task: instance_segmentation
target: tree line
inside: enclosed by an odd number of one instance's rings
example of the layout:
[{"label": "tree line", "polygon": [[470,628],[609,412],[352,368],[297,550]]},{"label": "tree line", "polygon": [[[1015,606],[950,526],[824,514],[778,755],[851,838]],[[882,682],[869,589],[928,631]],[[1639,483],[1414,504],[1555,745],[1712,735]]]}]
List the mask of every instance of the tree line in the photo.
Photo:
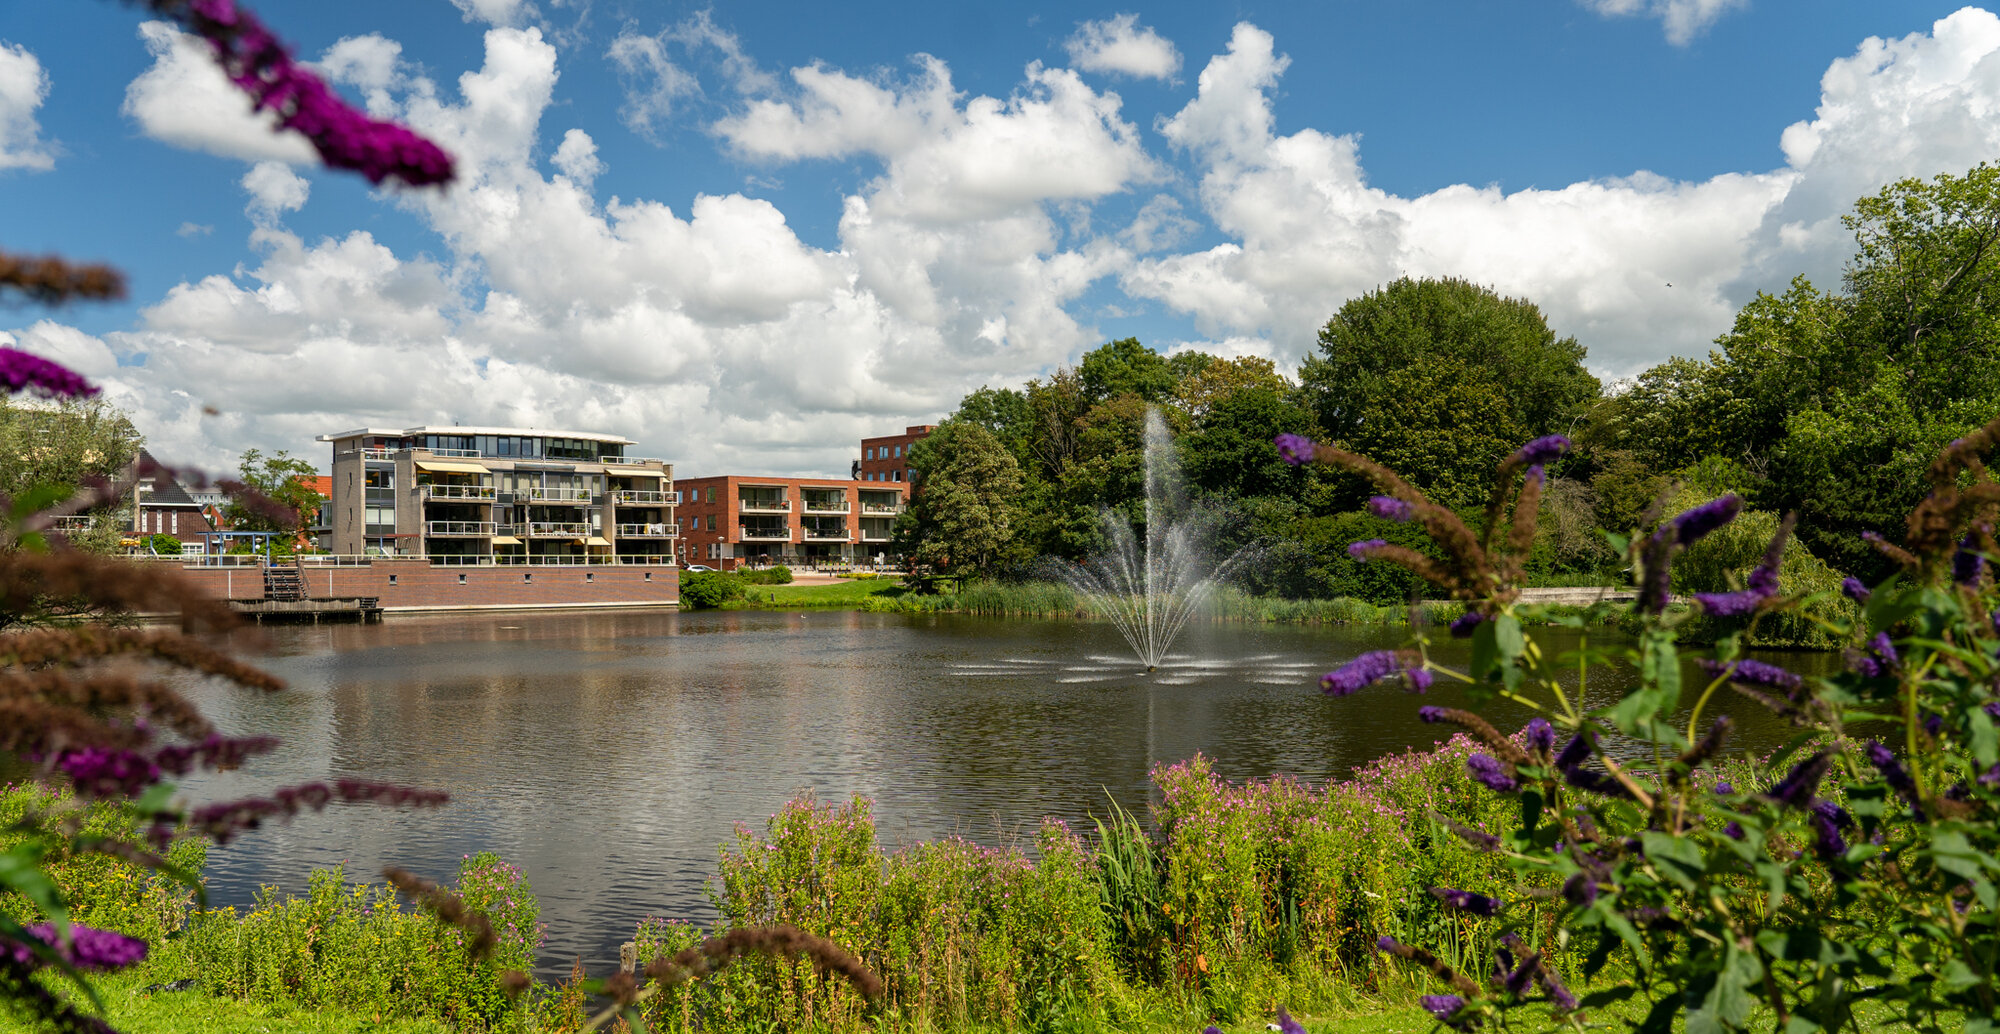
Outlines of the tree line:
[{"label": "tree line", "polygon": [[[898,530],[906,555],[948,573],[1020,571],[1037,557],[1079,558],[1100,546],[1098,515],[1105,508],[1144,522],[1142,426],[1147,407],[1159,407],[1176,439],[1191,507],[1214,528],[1218,550],[1259,544],[1265,555],[1247,576],[1254,591],[1296,598],[1351,596],[1392,604],[1420,591],[1412,576],[1349,558],[1347,544],[1372,537],[1432,549],[1415,529],[1366,513],[1367,484],[1340,471],[1284,465],[1270,444],[1276,433],[1301,433],[1376,458],[1443,503],[1475,519],[1494,465],[1520,443],[1552,432],[1570,436],[1576,448],[1551,470],[1529,574],[1563,585],[1617,577],[1620,559],[1598,530],[1629,531],[1653,511],[1737,492],[1760,521],[1797,511],[1801,530],[1787,567],[1877,579],[1890,572],[1863,535],[1894,533],[1926,489],[1921,466],[1946,443],[2000,414],[2000,170],[1983,163],[1964,174],[1902,180],[1858,201],[1844,219],[1857,244],[1836,289],[1798,278],[1778,293],[1758,292],[1704,359],[1671,358],[1627,381],[1604,384],[1588,370],[1585,344],[1557,334],[1535,304],[1458,278],[1400,279],[1339,306],[1295,376],[1258,357],[1225,358],[1188,350],[1165,356],[1127,337],[1018,387],[981,386],[911,452],[919,491]],[[1683,565],[1684,591],[1718,591],[1756,559],[1731,553]]]}]

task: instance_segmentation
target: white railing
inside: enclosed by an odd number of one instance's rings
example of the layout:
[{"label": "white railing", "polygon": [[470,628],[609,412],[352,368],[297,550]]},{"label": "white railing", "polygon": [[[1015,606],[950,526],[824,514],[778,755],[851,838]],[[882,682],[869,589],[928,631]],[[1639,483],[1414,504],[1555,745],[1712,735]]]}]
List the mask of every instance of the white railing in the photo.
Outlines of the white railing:
[{"label": "white railing", "polygon": [[425,534],[434,537],[489,537],[495,534],[496,523],[488,521],[427,521],[425,525]]},{"label": "white railing", "polygon": [[357,451],[364,461],[388,461],[393,459],[396,452],[401,451],[375,447],[364,447],[356,450],[352,450],[344,455],[351,455]]},{"label": "white railing", "polygon": [[873,531],[864,528],[861,533],[861,542],[887,542],[893,540],[893,533],[884,531]]},{"label": "white railing", "polygon": [[419,447],[418,448],[404,451],[421,451],[436,457],[479,458],[481,454],[477,449],[461,449],[441,448],[431,449]]},{"label": "white railing", "polygon": [[575,522],[532,522],[526,525],[526,534],[531,537],[568,537],[585,536],[593,534],[589,524]]},{"label": "white railing", "polygon": [[847,500],[816,500],[809,498],[804,501],[803,510],[808,513],[832,513],[845,514],[850,512],[850,507]]},{"label": "white railing", "polygon": [[432,566],[492,566],[493,557],[488,554],[434,554],[426,557]]},{"label": "white railing", "polygon": [[497,497],[497,488],[493,486],[481,485],[427,484],[419,486],[420,494],[426,498],[444,500],[491,500]]},{"label": "white railing", "polygon": [[790,528],[762,529],[745,526],[740,533],[740,538],[747,541],[791,541]]},{"label": "white railing", "polygon": [[590,490],[586,489],[532,486],[515,489],[517,497],[524,497],[531,502],[550,502],[583,505],[589,503],[592,497]]},{"label": "white railing", "polygon": [[678,524],[656,523],[621,523],[614,526],[616,535],[621,538],[636,537],[673,537],[679,534]]},{"label": "white railing", "polygon": [[624,456],[615,458],[601,458],[600,462],[608,464],[633,466],[655,464],[666,465],[668,461],[660,458],[636,456]]},{"label": "white railing", "polygon": [[792,508],[790,499],[767,499],[739,498],[739,512],[789,512]]},{"label": "white railing", "polygon": [[614,502],[620,504],[664,505],[670,502],[678,503],[678,499],[670,500],[668,496],[677,494],[653,490],[616,490],[611,493]]},{"label": "white railing", "polygon": [[831,529],[815,528],[809,527],[804,530],[804,538],[824,540],[830,539],[837,540],[845,540],[850,536],[846,527]]},{"label": "white railing", "polygon": [[862,502],[862,513],[899,514],[904,511],[905,507],[902,503],[893,503],[889,504]]},{"label": "white railing", "polygon": [[390,558],[364,554],[305,554],[298,557],[299,566],[309,568],[342,567],[357,567],[370,566],[374,561]]},{"label": "white railing", "polygon": [[541,566],[572,567],[637,565],[642,566],[675,566],[674,559],[666,556],[617,556],[609,554],[587,555],[578,555],[502,556],[482,557],[480,560],[490,562],[482,566],[534,567]]}]

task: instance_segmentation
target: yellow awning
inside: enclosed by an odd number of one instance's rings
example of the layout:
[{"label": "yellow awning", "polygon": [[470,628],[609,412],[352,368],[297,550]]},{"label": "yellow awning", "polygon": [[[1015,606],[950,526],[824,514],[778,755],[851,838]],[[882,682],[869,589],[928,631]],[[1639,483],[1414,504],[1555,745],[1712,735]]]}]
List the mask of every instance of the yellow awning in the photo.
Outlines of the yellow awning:
[{"label": "yellow awning", "polygon": [[448,473],[460,473],[487,475],[492,473],[488,468],[476,464],[439,461],[422,461],[415,464],[418,469],[429,472]]},{"label": "yellow awning", "polygon": [[510,546],[522,545],[522,540],[513,536],[501,535],[493,537],[492,541],[494,545],[499,546],[503,545]]},{"label": "yellow awning", "polygon": [[608,540],[600,536],[590,536],[587,541],[587,546],[600,546],[608,548],[611,544]]}]

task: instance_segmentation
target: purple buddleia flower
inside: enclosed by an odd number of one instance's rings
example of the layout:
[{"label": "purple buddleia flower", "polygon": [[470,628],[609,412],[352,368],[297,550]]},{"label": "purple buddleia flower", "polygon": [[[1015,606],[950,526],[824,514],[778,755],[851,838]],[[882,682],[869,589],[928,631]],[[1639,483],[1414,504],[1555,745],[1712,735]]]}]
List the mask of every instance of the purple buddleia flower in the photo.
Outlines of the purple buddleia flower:
[{"label": "purple buddleia flower", "polygon": [[1278,1024],[1281,1034],[1306,1034],[1305,1028],[1288,1014],[1285,1008],[1280,1006],[1277,1011]]},{"label": "purple buddleia flower", "polygon": [[1732,493],[1686,511],[1673,518],[1671,524],[1677,544],[1683,547],[1689,546],[1734,519],[1740,510],[1742,503],[1740,498]]},{"label": "purple buddleia flower", "polygon": [[1590,872],[1579,872],[1569,877],[1562,886],[1562,893],[1566,901],[1579,908],[1586,907],[1595,902],[1599,894],[1598,879]]},{"label": "purple buddleia flower", "polygon": [[1903,764],[1890,749],[1878,741],[1871,740],[1864,750],[1871,763],[1883,774],[1886,782],[1909,803],[1920,819],[1924,814],[1915,782]]},{"label": "purple buddleia flower", "polygon": [[1477,627],[1486,619],[1484,614],[1478,611],[1468,611],[1452,621],[1448,626],[1448,631],[1453,638],[1469,638]]},{"label": "purple buddleia flower", "polygon": [[1974,536],[1968,534],[1961,542],[1953,558],[1953,581],[1962,586],[1975,586],[1985,568],[1985,559],[1976,549],[1977,544]]},{"label": "purple buddleia flower", "polygon": [[1984,773],[1977,777],[1977,782],[1982,785],[1991,786],[2000,784],[2000,763],[1996,763]]},{"label": "purple buddleia flower", "polygon": [[1938,736],[1942,727],[1942,716],[1935,714],[1929,714],[1922,721],[1922,726],[1928,735],[1934,738]]},{"label": "purple buddleia flower", "polygon": [[1289,465],[1297,466],[1312,461],[1316,454],[1317,446],[1311,439],[1302,435],[1286,433],[1277,435],[1273,440],[1282,460]]},{"label": "purple buddleia flower", "polygon": [[34,394],[57,398],[94,396],[100,392],[80,375],[56,363],[24,351],[8,347],[0,347],[0,394],[13,394],[26,391]]},{"label": "purple buddleia flower", "polygon": [[1795,765],[1786,776],[1768,790],[1765,796],[1773,802],[1782,806],[1802,810],[1808,809],[1815,799],[1816,790],[1831,764],[1831,755],[1824,751],[1820,751]]},{"label": "purple buddleia flower", "polygon": [[1389,545],[1385,540],[1377,538],[1373,539],[1356,541],[1348,545],[1346,552],[1354,559],[1364,561],[1371,559],[1370,555],[1376,550]]},{"label": "purple buddleia flower", "polygon": [[1712,676],[1721,676],[1726,670],[1730,681],[1743,684],[1765,686],[1789,691],[1800,688],[1804,682],[1801,677],[1778,666],[1749,658],[1740,658],[1730,663],[1703,658],[1699,663]]},{"label": "purple buddleia flower", "polygon": [[1546,481],[1546,475],[1545,468],[1540,465],[1529,467],[1523,481],[1533,483],[1539,490]]},{"label": "purple buddleia flower", "polygon": [[1716,593],[1697,593],[1693,596],[1710,616],[1731,618],[1746,616],[1756,611],[1761,604],[1770,598],[1770,594],[1747,588],[1736,592]]},{"label": "purple buddleia flower", "polygon": [[1735,793],[1733,784],[1726,781],[1718,781],[1713,788],[1713,793],[1718,796],[1727,796]]},{"label": "purple buddleia flower", "polygon": [[2000,719],[2000,701],[1994,701],[1983,705],[1982,709],[1988,716],[1996,719]]},{"label": "purple buddleia flower", "polygon": [[1566,772],[1580,765],[1590,756],[1591,746],[1587,738],[1580,733],[1573,736],[1554,760],[1555,767]]},{"label": "purple buddleia flower", "polygon": [[151,758],[137,751],[93,745],[64,751],[55,760],[55,767],[68,776],[80,796],[88,798],[133,797],[160,781],[161,771]]},{"label": "purple buddleia flower", "polygon": [[1322,676],[1320,682],[1323,692],[1337,696],[1349,695],[1378,680],[1397,673],[1402,667],[1394,650],[1384,650],[1365,653],[1351,660],[1339,668]]},{"label": "purple buddleia flower", "polygon": [[1456,821],[1444,816],[1433,816],[1470,846],[1481,852],[1492,852],[1498,849],[1501,842],[1499,837]]},{"label": "purple buddleia flower", "polygon": [[1530,750],[1545,753],[1553,748],[1555,732],[1552,726],[1543,718],[1537,717],[1530,720],[1522,730],[1525,743]]},{"label": "purple buddleia flower", "polygon": [[1370,498],[1366,507],[1374,516],[1399,522],[1408,522],[1414,515],[1414,507],[1409,502],[1390,496],[1378,495]]},{"label": "purple buddleia flower", "polygon": [[1849,576],[1842,581],[1841,592],[1850,599],[1857,603],[1866,604],[1873,593],[1860,579]]},{"label": "purple buddleia flower", "polygon": [[1218,1027],[1212,1025],[1204,1028],[1202,1034],[1224,1034]]},{"label": "purple buddleia flower", "polygon": [[1631,797],[1630,791],[1619,781],[1608,775],[1583,768],[1580,765],[1563,770],[1564,780],[1575,788],[1605,796],[1626,799]]},{"label": "purple buddleia flower", "polygon": [[1829,818],[1815,809],[1810,821],[1815,832],[1815,849],[1827,861],[1837,861],[1845,855],[1848,846],[1836,824]]},{"label": "purple buddleia flower", "polygon": [[1552,434],[1535,439],[1525,444],[1508,458],[1506,465],[1512,469],[1524,466],[1545,465],[1561,457],[1571,446],[1570,440],[1561,434]]},{"label": "purple buddleia flower", "polygon": [[1434,673],[1426,669],[1417,668],[1408,670],[1404,673],[1408,691],[1415,693],[1426,693],[1434,683]]},{"label": "purple buddleia flower", "polygon": [[1869,647],[1885,664],[1892,667],[1900,663],[1900,656],[1887,632],[1883,632],[1878,634],[1869,641]]},{"label": "purple buddleia flower", "polygon": [[1517,997],[1524,996],[1533,984],[1535,974],[1539,967],[1541,960],[1541,953],[1529,953],[1505,976],[1502,986],[1508,993]]},{"label": "purple buddleia flower", "polygon": [[1439,723],[1446,720],[1447,708],[1431,705],[1427,705],[1419,708],[1418,715],[1421,721],[1431,724]]},{"label": "purple buddleia flower", "polygon": [[1722,831],[1724,835],[1734,840],[1742,841],[1746,834],[1740,823],[1732,820],[1725,825]]},{"label": "purple buddleia flower", "polygon": [[1465,1006],[1465,999],[1456,995],[1426,995],[1420,997],[1419,1003],[1422,1008],[1431,1014],[1439,1021],[1456,1027],[1450,1019]]},{"label": "purple buddleia flower", "polygon": [[1571,1012],[1579,1008],[1579,1002],[1563,983],[1555,970],[1544,961],[1538,967],[1538,974],[1551,1002],[1558,1012]]},{"label": "purple buddleia flower", "polygon": [[1812,812],[1829,820],[1839,829],[1847,829],[1853,825],[1853,820],[1850,814],[1838,804],[1825,799],[1819,799],[1814,802],[1811,807]]},{"label": "purple buddleia flower", "polygon": [[[51,923],[39,923],[22,927],[23,932],[48,947],[54,948],[57,955],[79,969],[97,971],[122,969],[143,960],[148,952],[148,942],[112,931],[71,924],[69,945],[65,948]],[[0,959],[7,959],[22,968],[34,968],[40,965],[27,944],[0,937]]]},{"label": "purple buddleia flower", "polygon": [[1442,887],[1430,887],[1427,891],[1453,909],[1481,916],[1494,916],[1506,906],[1502,900],[1473,892]]},{"label": "purple buddleia flower", "polygon": [[1474,753],[1467,757],[1465,764],[1470,775],[1476,780],[1496,792],[1509,793],[1516,791],[1519,785],[1515,777],[1509,773],[1505,765],[1497,760],[1483,753]]}]

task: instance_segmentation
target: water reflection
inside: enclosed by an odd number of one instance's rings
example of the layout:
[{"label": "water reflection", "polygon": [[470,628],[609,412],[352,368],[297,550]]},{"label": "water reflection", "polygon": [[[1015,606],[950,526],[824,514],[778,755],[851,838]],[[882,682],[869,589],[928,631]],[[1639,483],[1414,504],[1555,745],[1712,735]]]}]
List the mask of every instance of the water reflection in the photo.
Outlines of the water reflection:
[{"label": "water reflection", "polygon": [[[1415,719],[1417,701],[1383,686],[1342,701],[1315,692],[1317,673],[1363,651],[1397,644],[1400,630],[1217,626],[1190,629],[1163,670],[1147,678],[1109,625],[854,613],[636,612],[397,618],[383,624],[267,630],[267,666],[291,682],[291,692],[264,696],[203,684],[193,692],[225,731],[279,735],[285,750],[241,773],[207,777],[189,786],[199,800],[219,799],[309,779],[360,776],[444,789],[455,796],[449,809],[413,815],[350,807],[267,830],[211,854],[211,894],[218,903],[245,903],[263,882],[299,890],[310,867],[345,862],[351,873],[371,875],[390,862],[447,879],[461,856],[490,848],[528,871],[551,929],[542,962],[553,973],[577,956],[602,967],[642,915],[709,916],[703,884],[737,821],[757,826],[797,791],[874,797],[882,836],[893,845],[955,832],[989,843],[1030,834],[1043,814],[1083,820],[1110,796],[1131,809],[1145,808],[1149,767],[1205,753],[1232,779],[1289,773],[1313,780],[1342,775],[1384,752],[1434,743],[1440,731]],[[1788,732],[1750,704],[1730,698],[1718,710],[1738,716],[1743,744],[1772,746]],[[1592,675],[1591,702],[1609,702],[1629,675]],[[1460,706],[1462,697],[1444,681],[1423,702]],[[1463,662],[1465,644],[1445,641],[1440,659]],[[1548,636],[1552,650],[1575,648],[1575,632]],[[1527,715],[1502,711],[1503,727],[1518,725]]]}]

